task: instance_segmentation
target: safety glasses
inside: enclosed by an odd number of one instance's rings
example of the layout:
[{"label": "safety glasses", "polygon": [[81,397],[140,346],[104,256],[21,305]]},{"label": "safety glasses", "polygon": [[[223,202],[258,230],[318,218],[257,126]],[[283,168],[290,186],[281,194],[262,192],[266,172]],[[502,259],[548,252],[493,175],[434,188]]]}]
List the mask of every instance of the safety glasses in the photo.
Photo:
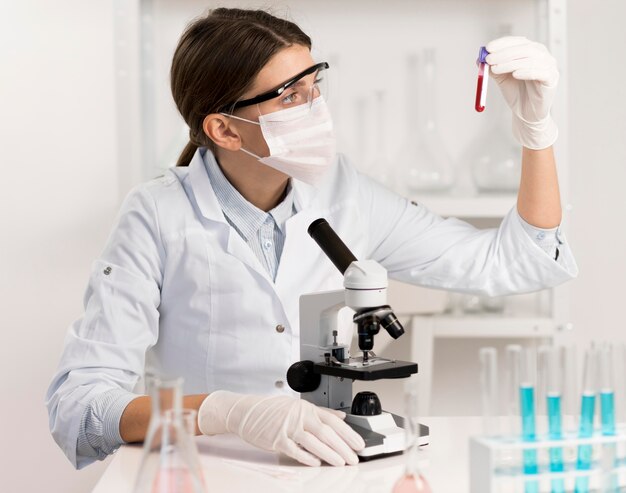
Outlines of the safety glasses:
[{"label": "safety glasses", "polygon": [[305,104],[311,105],[313,100],[322,94],[325,83],[324,78],[319,74],[330,67],[327,62],[321,62],[310,67],[296,75],[275,89],[245,100],[240,100],[225,108],[226,112],[231,113],[236,110],[253,105],[260,105],[276,98],[280,98],[270,111],[275,111]]}]

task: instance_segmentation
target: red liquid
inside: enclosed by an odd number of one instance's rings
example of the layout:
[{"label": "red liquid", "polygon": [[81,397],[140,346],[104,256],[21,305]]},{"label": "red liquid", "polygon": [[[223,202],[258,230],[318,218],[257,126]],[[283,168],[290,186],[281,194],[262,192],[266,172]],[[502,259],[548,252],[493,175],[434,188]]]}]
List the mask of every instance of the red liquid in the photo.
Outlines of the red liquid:
[{"label": "red liquid", "polygon": [[483,112],[485,108],[486,107],[481,105],[481,95],[483,86],[483,82],[484,76],[481,74],[479,74],[478,77],[476,94],[475,105],[475,110],[478,112]]},{"label": "red liquid", "polygon": [[180,467],[181,468],[169,468],[161,469],[155,478],[152,491],[154,493],[193,493],[196,491],[194,487],[192,474],[188,469]]},{"label": "red liquid", "polygon": [[432,493],[430,487],[424,478],[420,475],[417,477],[408,475],[402,477],[395,485],[392,493]]}]

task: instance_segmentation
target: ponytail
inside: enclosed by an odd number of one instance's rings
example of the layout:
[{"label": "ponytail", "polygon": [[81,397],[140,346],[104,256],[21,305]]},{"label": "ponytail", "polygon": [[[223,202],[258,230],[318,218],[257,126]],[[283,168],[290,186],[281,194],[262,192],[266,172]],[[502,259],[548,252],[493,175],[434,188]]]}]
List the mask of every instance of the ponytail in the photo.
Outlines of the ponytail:
[{"label": "ponytail", "polygon": [[190,163],[195,153],[199,146],[190,141],[186,145],[182,152],[177,161],[176,166],[188,166]]}]

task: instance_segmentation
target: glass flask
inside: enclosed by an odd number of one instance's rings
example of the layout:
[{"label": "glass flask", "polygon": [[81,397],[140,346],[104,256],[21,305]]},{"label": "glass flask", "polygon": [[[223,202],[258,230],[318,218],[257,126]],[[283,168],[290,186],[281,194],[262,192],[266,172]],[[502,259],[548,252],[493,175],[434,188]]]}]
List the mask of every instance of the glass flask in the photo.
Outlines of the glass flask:
[{"label": "glass flask", "polygon": [[206,493],[196,446],[192,436],[189,416],[196,414],[182,411],[182,378],[172,379],[163,379],[153,376],[148,378],[148,388],[151,399],[152,413],[144,444],[142,460],[133,493]]},{"label": "glass flask", "polygon": [[373,156],[366,165],[366,173],[371,177],[388,188],[393,189],[395,185],[394,174],[387,153],[387,145],[386,134],[388,127],[385,111],[386,107],[386,93],[380,89],[375,92],[374,107],[374,145]]},{"label": "glass flask", "polygon": [[481,306],[483,310],[488,313],[503,313],[505,309],[506,305],[506,296],[494,296],[496,297],[481,296]]},{"label": "glass flask", "polygon": [[455,179],[452,161],[446,150],[438,130],[436,105],[437,93],[436,64],[436,54],[434,48],[424,49],[421,65],[417,54],[410,55],[408,59],[408,72],[407,105],[409,112],[407,126],[408,138],[399,155],[398,159],[403,171],[403,181],[409,192],[444,192],[449,190],[454,184]]},{"label": "glass flask", "polygon": [[497,106],[497,116],[494,121],[474,142],[468,153],[469,157],[473,181],[479,193],[502,192],[516,192],[519,186],[521,174],[521,147],[514,139],[511,132],[510,113],[503,103],[499,102]]},{"label": "glass flask", "polygon": [[419,438],[420,426],[418,420],[417,391],[414,389],[408,389],[405,396],[406,402],[406,417],[404,422],[406,446],[404,454],[406,458],[405,474],[397,481],[391,493],[432,493],[431,488],[419,470],[417,465],[419,450]]}]

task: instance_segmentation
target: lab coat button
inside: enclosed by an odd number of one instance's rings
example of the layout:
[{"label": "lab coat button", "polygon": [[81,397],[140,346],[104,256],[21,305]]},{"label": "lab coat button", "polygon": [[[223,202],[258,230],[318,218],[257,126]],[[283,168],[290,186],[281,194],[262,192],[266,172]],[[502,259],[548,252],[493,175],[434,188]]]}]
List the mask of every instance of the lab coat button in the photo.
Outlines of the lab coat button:
[{"label": "lab coat button", "polygon": [[106,275],[109,275],[110,274],[112,270],[110,266],[108,266],[104,269],[103,273]]},{"label": "lab coat button", "polygon": [[560,243],[558,244],[562,244],[564,243],[564,239],[563,234],[560,227],[557,230],[556,235],[557,241]]},{"label": "lab coat button", "polygon": [[281,333],[283,333],[285,329],[286,328],[282,325],[280,324],[275,327],[276,332]]},{"label": "lab coat button", "polygon": [[284,382],[281,380],[279,380],[275,382],[275,387],[278,388],[282,388],[284,386]]}]

